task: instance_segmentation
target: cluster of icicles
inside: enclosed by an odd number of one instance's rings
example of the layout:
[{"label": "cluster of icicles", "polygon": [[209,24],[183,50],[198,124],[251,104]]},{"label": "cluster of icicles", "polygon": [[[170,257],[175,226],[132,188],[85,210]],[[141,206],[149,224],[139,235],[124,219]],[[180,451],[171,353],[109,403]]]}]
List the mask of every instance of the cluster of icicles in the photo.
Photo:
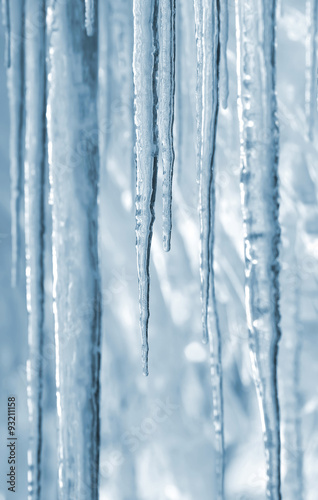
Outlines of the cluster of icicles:
[{"label": "cluster of icicles", "polygon": [[[6,58],[11,120],[12,257],[12,281],[15,285],[20,242],[18,221],[24,183],[25,209],[27,299],[29,323],[28,395],[30,428],[28,494],[30,499],[39,499],[41,479],[43,307],[44,299],[44,174],[47,157],[49,161],[53,228],[52,240],[53,260],[57,403],[59,422],[59,499],[97,500],[99,444],[100,293],[97,244],[97,205],[99,161],[97,144],[89,141],[83,154],[77,157],[74,169],[72,154],[83,139],[81,130],[97,130],[98,118],[96,101],[98,81],[97,30],[98,3],[93,0],[3,0],[3,19],[6,30]],[[275,71],[275,0],[236,0],[238,103],[241,144],[241,183],[245,238],[246,304],[251,358],[262,418],[267,466],[267,499],[280,499],[280,447],[277,384],[277,350],[280,333],[279,327],[278,250],[279,242],[277,169],[278,165],[278,138]],[[137,181],[136,186],[136,233],[143,371],[148,374],[149,266],[158,163],[160,157],[163,171],[163,248],[169,252],[171,239],[172,185],[174,158],[173,135],[175,79],[175,0],[133,0],[134,30],[133,73],[134,77]],[[228,95],[228,77],[226,56],[228,32],[228,0],[194,0],[195,30],[197,49],[197,171],[201,236],[200,260],[203,340],[210,343],[214,426],[216,435],[218,499],[223,499],[224,456],[221,339],[216,305],[213,265],[215,193],[214,182],[214,157],[219,103],[226,108]],[[312,135],[314,102],[316,98],[316,45],[317,25],[314,21],[308,38],[307,107],[309,135]],[[66,419],[64,412],[74,381],[82,383],[82,392]],[[79,326],[65,344],[68,328],[75,323],[81,305],[84,311]],[[317,0],[308,0],[308,16],[317,19]],[[85,348],[75,360],[72,355],[83,343]],[[70,448],[74,457],[78,457],[76,463],[69,458]]]}]

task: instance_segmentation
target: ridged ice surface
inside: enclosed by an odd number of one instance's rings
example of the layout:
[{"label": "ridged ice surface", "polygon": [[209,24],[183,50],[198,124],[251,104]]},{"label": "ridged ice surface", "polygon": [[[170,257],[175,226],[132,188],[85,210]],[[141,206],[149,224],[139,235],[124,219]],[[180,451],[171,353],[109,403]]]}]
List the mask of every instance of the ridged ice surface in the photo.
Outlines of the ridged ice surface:
[{"label": "ridged ice surface", "polygon": [[273,500],[281,499],[280,452],[280,428],[277,383],[277,366],[278,344],[280,337],[279,291],[278,276],[279,271],[278,256],[280,236],[280,228],[278,220],[278,137],[276,93],[275,24],[276,1],[245,0],[236,4],[237,10],[236,26],[237,36],[238,107],[241,137],[241,191],[244,226],[245,252],[245,297],[249,338],[250,353],[255,384],[259,401],[264,439],[267,474],[267,497]]},{"label": "ridged ice surface", "polygon": [[80,0],[70,2],[50,2],[48,6],[49,64],[47,118],[51,197],[53,224],[52,244],[53,248],[53,286],[56,356],[56,374],[58,433],[58,496],[60,500],[75,498],[79,500],[96,500],[98,496],[99,437],[100,298],[100,284],[97,245],[97,202],[99,171],[96,97],[97,93],[97,35],[88,37],[84,29],[84,3]]}]

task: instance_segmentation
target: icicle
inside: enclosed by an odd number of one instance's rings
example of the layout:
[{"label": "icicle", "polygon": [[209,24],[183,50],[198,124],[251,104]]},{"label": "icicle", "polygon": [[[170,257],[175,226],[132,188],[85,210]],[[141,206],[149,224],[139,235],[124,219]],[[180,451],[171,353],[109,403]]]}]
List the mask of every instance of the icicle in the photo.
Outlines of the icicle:
[{"label": "icicle", "polygon": [[6,26],[6,57],[9,100],[10,118],[10,161],[11,183],[11,228],[12,250],[12,267],[11,278],[12,286],[16,285],[17,281],[18,261],[20,253],[20,237],[19,219],[21,204],[21,196],[23,188],[24,118],[24,0],[15,0],[10,3],[4,0],[3,11],[5,17],[4,21]]},{"label": "icicle", "polygon": [[85,0],[85,24],[86,32],[88,36],[92,36],[94,34],[95,26],[94,27],[95,21],[95,0]]},{"label": "icicle", "polygon": [[306,108],[307,130],[309,140],[313,140],[313,131],[316,112],[317,90],[317,40],[318,18],[318,0],[307,0],[306,5],[306,13],[308,30],[308,34],[306,40],[306,81],[305,102]]},{"label": "icicle", "polygon": [[228,35],[228,0],[221,0],[220,5],[220,101],[224,109],[226,109],[228,105],[229,86],[228,75],[227,53]]},{"label": "icicle", "polygon": [[41,492],[41,458],[42,424],[43,346],[44,298],[44,194],[46,151],[45,111],[46,102],[45,39],[45,23],[34,24],[34,13],[41,9],[45,20],[45,2],[37,0],[26,0],[25,11],[26,28],[31,27],[33,31],[25,39],[26,58],[25,63],[26,99],[25,105],[26,117],[25,188],[25,230],[26,252],[26,274],[28,325],[29,358],[27,366],[28,388],[28,404],[30,428],[29,435],[28,466],[28,500],[39,500]]},{"label": "icicle", "polygon": [[11,46],[11,39],[10,41],[11,36],[10,17],[10,5],[9,0],[2,0],[2,10],[3,24],[5,32],[5,63],[7,68],[9,68],[11,64],[11,49],[10,44]]},{"label": "icicle", "polygon": [[[223,412],[222,372],[221,355],[221,336],[216,304],[213,263],[214,259],[214,226],[215,204],[215,181],[214,164],[216,133],[218,112],[219,45],[219,4],[217,0],[203,0],[201,13],[201,5],[195,5],[197,32],[197,74],[198,78],[197,97],[197,112],[202,113],[198,117],[198,134],[201,126],[201,134],[198,141],[198,151],[200,151],[200,203],[199,208],[200,216],[201,238],[200,264],[203,336],[204,343],[209,339],[213,405],[213,421],[215,432],[217,455],[217,496],[219,500],[223,499],[224,479],[224,445]],[[200,30],[202,35],[202,61],[200,53]],[[208,321],[208,307],[210,303],[210,318]],[[198,25],[202,18],[202,28]],[[203,100],[199,103],[200,95]],[[199,87],[201,81],[202,89]]]},{"label": "icicle", "polygon": [[221,334],[216,302],[215,287],[215,279],[213,263],[214,235],[215,201],[214,182],[212,179],[211,192],[211,211],[210,215],[211,219],[210,261],[211,268],[210,273],[210,298],[209,296],[210,307],[208,325],[208,329],[210,353],[210,361],[213,407],[213,422],[215,433],[215,437],[217,456],[216,474],[217,482],[217,500],[223,500],[224,496],[224,426],[223,403],[223,384],[222,365]]},{"label": "icicle", "polygon": [[[216,303],[214,279],[214,272],[212,271],[210,276],[211,300],[211,318],[208,329],[209,335],[210,359],[211,380],[212,388],[213,422],[215,434],[216,450],[217,454],[216,461],[217,495],[218,500],[224,500],[224,424],[223,401],[223,385],[222,364],[221,335],[218,315],[216,307]],[[212,227],[214,231],[214,221]]]},{"label": "icicle", "polygon": [[200,186],[199,191],[200,199],[199,206],[201,235],[200,240],[201,246],[200,257],[201,290],[202,310],[203,340],[207,343],[208,337],[207,319],[208,313],[210,275],[213,265],[213,249],[211,245],[213,239],[211,219],[211,209],[214,204],[214,164],[215,144],[218,109],[218,68],[219,62],[218,49],[219,41],[218,18],[218,10],[216,1],[210,2],[206,0],[203,5],[203,42],[202,46],[203,50],[202,99],[201,109],[202,117],[201,121],[202,127],[200,141],[197,148],[201,151],[200,170]]},{"label": "icicle", "polygon": [[246,279],[245,294],[251,359],[254,379],[258,396],[263,430],[267,468],[267,497],[276,500],[281,499],[280,486],[280,432],[277,384],[277,364],[278,344],[280,336],[279,291],[278,279],[279,269],[278,258],[280,235],[280,229],[278,219],[278,131],[277,120],[275,54],[275,16],[276,4],[275,0],[236,0],[237,56],[238,88],[238,109],[241,139],[241,182],[242,204],[244,223]]},{"label": "icicle", "polygon": [[154,218],[154,206],[156,189],[157,171],[156,109],[157,99],[155,88],[158,43],[157,36],[157,15],[158,7],[157,0],[146,2],[142,0],[134,0],[133,8],[134,16],[134,41],[133,64],[135,99],[136,149],[137,171],[136,198],[136,232],[137,264],[139,291],[140,317],[140,324],[142,340],[142,357],[144,374],[148,376],[148,332],[149,310],[149,264],[152,233]]},{"label": "icicle", "polygon": [[98,490],[100,433],[99,416],[100,324],[100,285],[97,236],[98,218],[97,198],[98,194],[99,164],[97,106],[98,59],[97,54],[97,34],[88,37],[82,28],[85,14],[83,0],[69,0],[65,2],[50,0],[47,11],[49,51],[48,98],[47,112],[48,142],[53,228],[52,240],[53,254],[53,302],[55,325],[57,408],[59,427],[59,499],[98,500]]},{"label": "icicle", "polygon": [[175,104],[174,127],[175,133],[174,146],[175,158],[173,175],[175,184],[179,184],[181,177],[182,154],[186,151],[182,148],[183,128],[183,119],[182,92],[183,70],[182,65],[182,61],[184,53],[184,37],[182,8],[182,0],[176,0],[175,30],[176,36],[175,68]]},{"label": "icicle", "polygon": [[297,271],[300,264],[298,259],[300,248],[297,236],[299,229],[299,216],[296,203],[295,206],[295,214],[288,211],[284,222],[288,244],[282,249],[285,265],[281,272],[281,281],[283,289],[281,308],[282,312],[282,337],[280,349],[280,361],[281,369],[280,384],[281,394],[280,398],[281,404],[282,439],[282,462],[284,470],[284,478],[282,490],[283,497],[292,500],[300,500],[304,499],[303,476],[303,457],[301,433],[300,372],[301,340],[300,304],[301,300],[300,277]]},{"label": "icicle", "polygon": [[163,167],[163,247],[165,251],[169,251],[171,242],[172,214],[171,215],[172,199],[172,179],[175,155],[174,151],[173,140],[174,105],[175,81],[175,0],[160,0],[160,5],[159,38],[160,42],[159,63],[159,115],[158,119],[160,144]]},{"label": "icicle", "polygon": [[202,105],[203,107],[202,99],[203,77],[203,42],[202,38],[203,18],[203,0],[194,0],[195,27],[196,41],[197,73],[196,96],[196,120],[197,124],[196,167],[196,171],[197,181],[200,182],[201,156],[202,134]]}]

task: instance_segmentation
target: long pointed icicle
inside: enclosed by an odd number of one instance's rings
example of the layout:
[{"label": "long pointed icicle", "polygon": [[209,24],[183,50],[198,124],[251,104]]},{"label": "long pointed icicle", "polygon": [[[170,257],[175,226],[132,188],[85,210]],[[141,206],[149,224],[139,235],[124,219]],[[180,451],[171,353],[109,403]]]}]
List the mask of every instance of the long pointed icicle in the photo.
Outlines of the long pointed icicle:
[{"label": "long pointed icicle", "polygon": [[95,26],[95,1],[98,1],[96,0],[85,0],[85,24],[86,32],[88,36],[92,36],[94,34]]},{"label": "long pointed icicle", "polygon": [[5,22],[6,26],[6,58],[10,116],[10,162],[11,184],[11,229],[12,251],[12,261],[11,278],[12,286],[16,286],[18,275],[18,262],[20,254],[21,238],[19,224],[23,185],[23,164],[24,142],[24,0],[12,0],[12,2],[5,2],[3,12],[6,16]]},{"label": "long pointed icicle", "polygon": [[218,5],[216,0],[211,1],[205,0],[203,3],[203,36],[202,40],[203,56],[202,101],[199,105],[202,115],[201,121],[202,125],[201,135],[198,148],[201,152],[200,160],[199,207],[201,235],[200,238],[200,264],[201,286],[203,339],[206,343],[208,339],[208,328],[207,324],[210,287],[210,275],[213,264],[213,250],[210,245],[213,238],[211,220],[211,206],[214,205],[214,164],[216,133],[218,110],[218,77],[219,55],[219,38]]},{"label": "long pointed icicle", "polygon": [[156,112],[155,78],[156,68],[157,37],[156,30],[158,4],[156,0],[144,2],[143,0],[134,0],[133,8],[134,16],[134,40],[133,63],[135,102],[136,148],[137,173],[136,196],[136,232],[137,266],[139,291],[140,323],[142,342],[142,361],[144,374],[148,376],[148,332],[149,310],[149,266],[152,231],[154,220],[154,207],[157,175]]},{"label": "long pointed icicle", "polygon": [[98,75],[97,34],[88,37],[83,27],[85,14],[82,0],[55,1],[50,0],[47,12],[49,51],[48,98],[47,112],[48,142],[53,228],[52,240],[53,254],[53,300],[55,327],[57,404],[59,443],[59,475],[58,496],[60,500],[75,498],[79,500],[98,500],[100,432],[99,410],[100,376],[100,281],[98,257],[98,207],[97,203],[99,174],[98,125],[96,104]]},{"label": "long pointed icicle", "polygon": [[[221,354],[221,337],[216,302],[214,276],[214,227],[215,205],[215,182],[214,161],[218,112],[219,48],[219,1],[204,0],[202,14],[202,87],[201,94],[202,102],[197,105],[202,114],[201,123],[202,127],[200,140],[198,146],[201,152],[200,163],[200,203],[199,207],[201,234],[200,240],[201,244],[200,259],[201,287],[203,339],[206,343],[209,339],[213,408],[213,421],[215,432],[217,459],[216,475],[217,479],[217,500],[222,500],[224,496],[224,442],[223,409],[222,369]],[[198,91],[197,98],[201,95]],[[209,305],[210,312],[208,317]]]},{"label": "long pointed icicle", "polygon": [[277,121],[275,53],[275,28],[276,0],[236,0],[237,56],[238,88],[238,107],[241,141],[241,185],[245,248],[245,272],[246,276],[245,295],[252,369],[259,402],[264,439],[267,473],[267,497],[273,500],[281,499],[280,484],[280,426],[277,381],[277,366],[278,344],[280,336],[279,289],[279,266],[278,262],[280,235],[280,228],[278,218],[278,144],[279,135]]},{"label": "long pointed icicle", "polygon": [[306,78],[305,101],[306,110],[307,130],[308,137],[311,141],[313,138],[313,131],[317,105],[317,47],[318,39],[317,41],[318,29],[318,0],[306,0],[306,13],[308,32],[306,40]]},{"label": "long pointed icicle", "polygon": [[228,67],[227,58],[228,31],[229,18],[228,9],[228,0],[221,0],[220,3],[220,101],[223,108],[226,109],[228,105],[229,87]]},{"label": "long pointed icicle", "polygon": [[28,406],[30,427],[29,436],[28,465],[28,500],[39,500],[41,492],[41,454],[42,432],[43,340],[44,305],[44,198],[46,147],[46,132],[45,109],[46,105],[45,32],[45,22],[34,24],[34,15],[42,8],[42,15],[41,19],[45,20],[45,2],[37,0],[26,0],[25,9],[25,23],[26,29],[25,48],[27,57],[25,63],[26,97],[25,107],[26,113],[26,126],[25,137],[26,141],[25,162],[25,229],[26,251],[26,278],[27,296],[29,357],[27,367],[28,389]]},{"label": "long pointed icicle", "polygon": [[196,43],[196,73],[197,71],[196,82],[196,176],[198,183],[200,180],[201,158],[202,132],[202,100],[203,78],[203,42],[202,38],[203,18],[203,0],[194,0],[195,29]]},{"label": "long pointed icicle", "polygon": [[171,243],[172,215],[172,180],[175,155],[174,151],[173,140],[174,105],[175,83],[175,0],[160,0],[159,23],[159,39],[160,43],[159,60],[159,114],[158,118],[159,134],[163,167],[163,247],[165,251],[169,251]]}]

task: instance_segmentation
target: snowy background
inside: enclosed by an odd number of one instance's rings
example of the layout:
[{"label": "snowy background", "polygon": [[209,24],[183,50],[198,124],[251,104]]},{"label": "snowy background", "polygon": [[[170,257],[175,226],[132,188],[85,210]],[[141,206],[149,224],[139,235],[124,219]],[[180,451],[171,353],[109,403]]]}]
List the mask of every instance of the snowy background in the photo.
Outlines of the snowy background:
[{"label": "snowy background", "polygon": [[[161,239],[161,182],[158,178],[157,211],[152,248],[151,269],[149,378],[143,377],[141,368],[135,242],[135,222],[132,193],[134,128],[133,123],[132,50],[133,33],[132,2],[128,0],[108,1],[100,16],[101,27],[107,17],[110,30],[101,30],[100,76],[101,88],[100,105],[101,121],[100,247],[103,301],[101,396],[102,443],[100,465],[100,500],[209,500],[214,498],[215,484],[214,432],[211,419],[212,403],[208,348],[201,343],[201,307],[200,303],[198,189],[195,168],[195,88],[196,82],[194,20],[192,1],[177,0],[176,118],[175,123],[176,165],[174,183],[172,250],[169,254],[163,253]],[[317,405],[318,355],[317,319],[318,307],[318,221],[317,198],[318,180],[317,129],[312,144],[306,140],[305,103],[305,52],[306,32],[305,1],[283,0],[283,10],[277,24],[277,79],[280,132],[280,183],[282,239],[281,260],[281,289],[282,335],[279,358],[279,392],[282,422],[282,496],[288,500],[292,479],[287,475],[289,464],[303,456],[303,500],[316,500],[318,488],[316,468],[318,457]],[[229,108],[220,111],[217,140],[216,175],[217,201],[215,251],[216,289],[222,336],[223,358],[226,461],[225,490],[227,500],[257,500],[265,498],[265,462],[260,418],[249,359],[244,302],[243,238],[239,183],[240,179],[235,38],[234,0],[229,0],[230,21],[228,59],[230,78]],[[1,500],[7,497],[4,475],[7,471],[6,428],[6,397],[11,394],[17,395],[18,421],[18,498],[25,498],[27,489],[27,416],[26,393],[27,325],[24,282],[22,278],[16,290],[10,287],[9,115],[4,62],[4,33],[1,29],[0,64],[0,143],[2,164],[0,171],[0,240],[1,256],[0,279],[1,298],[0,307],[1,339],[0,362],[1,398],[0,440]],[[43,488],[46,500],[56,499],[57,447],[50,233],[50,206],[46,196],[46,307],[44,357],[44,465]],[[298,407],[300,420],[292,432],[289,425]],[[289,432],[296,433],[299,439],[285,439]],[[300,438],[302,454],[297,448]]]}]

